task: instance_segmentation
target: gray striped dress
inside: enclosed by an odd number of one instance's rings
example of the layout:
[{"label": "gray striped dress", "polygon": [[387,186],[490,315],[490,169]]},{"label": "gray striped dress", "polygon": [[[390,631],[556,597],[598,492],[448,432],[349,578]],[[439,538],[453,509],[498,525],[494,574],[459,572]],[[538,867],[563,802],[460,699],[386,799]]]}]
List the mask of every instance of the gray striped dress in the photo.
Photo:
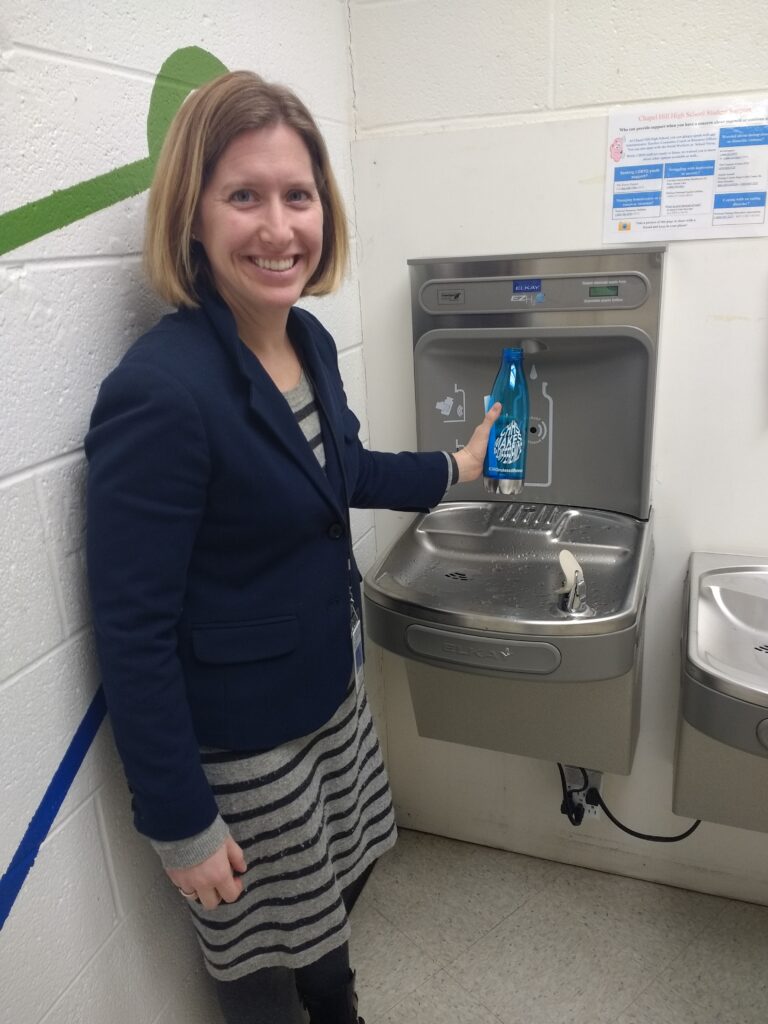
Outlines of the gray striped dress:
[{"label": "gray striped dress", "polygon": [[[214,977],[225,982],[269,966],[301,967],[313,962],[348,939],[350,930],[341,892],[396,841],[396,829],[388,781],[364,689],[357,690],[352,679],[348,695],[333,717],[315,732],[266,751],[249,753],[203,749],[200,756],[222,816],[242,849],[249,869],[243,877],[244,892],[239,901],[207,911],[198,904],[190,904],[207,968]],[[284,394],[322,466],[325,462],[319,420],[311,388],[303,374],[298,387]]]}]

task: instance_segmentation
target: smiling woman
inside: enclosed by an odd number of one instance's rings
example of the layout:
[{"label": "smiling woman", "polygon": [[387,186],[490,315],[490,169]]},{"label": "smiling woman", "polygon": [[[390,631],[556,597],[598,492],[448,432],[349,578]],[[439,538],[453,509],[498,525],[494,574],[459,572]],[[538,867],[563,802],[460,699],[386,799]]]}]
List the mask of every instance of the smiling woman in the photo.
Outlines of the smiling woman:
[{"label": "smiling woman", "polygon": [[135,824],[154,843],[169,877],[190,905],[207,968],[215,980],[227,1022],[275,1023],[299,1020],[298,991],[314,1024],[358,1024],[357,1003],[348,956],[349,913],[376,859],[396,841],[389,787],[365,694],[362,667],[359,575],[353,553],[348,507],[426,509],[440,501],[449,483],[479,476],[494,410],[460,453],[383,453],[367,451],[358,440],[359,422],[347,406],[333,340],[312,314],[294,305],[301,296],[327,293],[340,282],[348,252],[345,218],[323,140],[308,111],[292,92],[240,71],[203,86],[182,105],[168,132],[150,194],[145,255],[149,277],[161,295],[180,307],[137,341],[101,387],[88,435],[88,563],[97,649],[115,737],[133,795]]},{"label": "smiling woman", "polygon": [[[292,130],[301,142],[311,170],[307,184],[314,190],[322,210],[322,245],[319,263],[306,285],[306,295],[324,295],[334,290],[341,282],[348,260],[348,240],[344,208],[323,138],[306,106],[289,89],[266,82],[249,72],[235,72],[222,76],[192,95],[181,107],[168,132],[158,162],[150,196],[145,247],[145,257],[150,280],[157,291],[173,305],[198,306],[198,288],[204,281],[208,265],[204,250],[192,244],[202,193],[207,190],[225,152],[241,135],[279,127]],[[232,192],[243,185],[247,190],[255,183],[232,181]]]},{"label": "smiling woman", "polygon": [[234,313],[240,337],[256,354],[282,348],[286,313],[304,293],[321,260],[323,236],[323,212],[308,152],[297,132],[282,123],[241,133],[227,146],[202,194],[195,220],[195,240],[202,246],[219,292]]}]

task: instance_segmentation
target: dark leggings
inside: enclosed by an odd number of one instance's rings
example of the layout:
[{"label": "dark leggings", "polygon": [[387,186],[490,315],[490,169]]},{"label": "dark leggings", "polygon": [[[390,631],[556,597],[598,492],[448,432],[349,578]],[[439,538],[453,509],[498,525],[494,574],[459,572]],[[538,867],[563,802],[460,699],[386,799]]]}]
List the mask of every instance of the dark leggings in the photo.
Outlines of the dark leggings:
[{"label": "dark leggings", "polygon": [[[217,993],[226,1024],[297,1024],[305,1019],[301,1009],[298,992],[308,999],[315,1000],[321,999],[344,985],[349,980],[350,970],[348,943],[344,943],[309,965],[294,970],[284,967],[264,968],[233,981],[215,981]],[[348,915],[352,911],[375,865],[371,864],[356,880],[343,890],[342,896]]]}]

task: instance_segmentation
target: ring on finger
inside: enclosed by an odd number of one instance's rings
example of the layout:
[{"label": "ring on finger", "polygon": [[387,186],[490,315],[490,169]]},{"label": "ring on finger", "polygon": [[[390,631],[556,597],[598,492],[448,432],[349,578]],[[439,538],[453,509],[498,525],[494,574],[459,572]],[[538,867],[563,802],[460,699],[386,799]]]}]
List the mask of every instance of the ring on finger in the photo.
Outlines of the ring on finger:
[{"label": "ring on finger", "polygon": [[192,900],[198,900],[198,894],[196,890],[193,890],[190,892],[185,891],[181,886],[177,886],[178,891],[186,898]]}]

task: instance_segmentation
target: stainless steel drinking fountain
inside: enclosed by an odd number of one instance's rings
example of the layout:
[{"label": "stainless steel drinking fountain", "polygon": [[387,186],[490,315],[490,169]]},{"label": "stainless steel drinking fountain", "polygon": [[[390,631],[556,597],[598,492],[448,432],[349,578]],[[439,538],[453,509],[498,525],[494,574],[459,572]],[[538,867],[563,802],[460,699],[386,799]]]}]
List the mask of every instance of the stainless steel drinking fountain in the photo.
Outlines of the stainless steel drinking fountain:
[{"label": "stainless steel drinking fountain", "polygon": [[[481,482],[456,487],[434,511],[418,518],[368,574],[364,586],[366,631],[375,642],[405,658],[418,731],[423,736],[627,774],[631,768],[639,722],[640,676],[644,605],[652,554],[649,483],[663,248],[410,262],[418,448],[458,450],[481,417],[503,346],[524,347],[530,404],[528,463],[524,488],[517,501],[486,494]],[[575,559],[583,575],[564,589],[563,569]]]},{"label": "stainless steel drinking fountain", "polygon": [[682,660],[682,687],[675,768],[673,811],[678,814],[768,833],[768,801],[764,798],[768,787],[768,557],[713,553],[695,553],[691,555],[685,591]]}]

